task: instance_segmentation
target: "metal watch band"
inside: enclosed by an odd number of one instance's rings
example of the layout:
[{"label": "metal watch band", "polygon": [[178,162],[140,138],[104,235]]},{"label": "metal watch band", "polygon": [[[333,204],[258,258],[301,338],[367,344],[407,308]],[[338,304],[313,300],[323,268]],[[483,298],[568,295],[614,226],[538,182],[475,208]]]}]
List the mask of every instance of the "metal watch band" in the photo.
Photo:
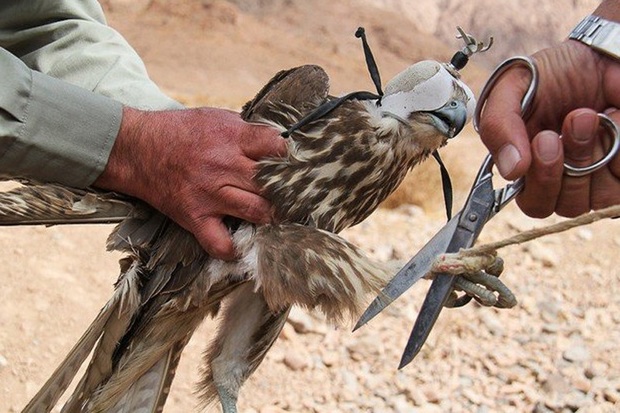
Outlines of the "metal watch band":
[{"label": "metal watch band", "polygon": [[606,54],[616,59],[620,60],[620,23],[607,20],[597,16],[590,15],[581,21],[572,31],[569,36],[570,39],[577,40],[591,47],[596,50]]}]

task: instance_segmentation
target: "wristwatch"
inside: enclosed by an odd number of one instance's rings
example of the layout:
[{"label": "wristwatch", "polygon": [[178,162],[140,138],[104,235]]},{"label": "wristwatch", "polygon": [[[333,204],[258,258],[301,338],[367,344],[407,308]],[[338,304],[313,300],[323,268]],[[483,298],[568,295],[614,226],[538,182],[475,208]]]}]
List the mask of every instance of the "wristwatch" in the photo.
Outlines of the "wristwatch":
[{"label": "wristwatch", "polygon": [[569,36],[570,39],[579,41],[591,47],[596,50],[616,59],[620,60],[620,23],[610,21],[594,15],[589,15],[578,24],[572,31]]}]

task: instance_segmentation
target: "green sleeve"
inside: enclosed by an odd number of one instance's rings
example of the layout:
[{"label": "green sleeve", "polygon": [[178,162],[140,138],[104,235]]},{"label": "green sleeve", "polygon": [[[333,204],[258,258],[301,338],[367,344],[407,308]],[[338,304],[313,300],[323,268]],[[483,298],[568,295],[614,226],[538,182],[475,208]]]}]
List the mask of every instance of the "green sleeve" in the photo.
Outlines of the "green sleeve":
[{"label": "green sleeve", "polygon": [[123,105],[152,110],[183,107],[163,93],[149,78],[143,63],[137,54],[118,33],[106,25],[99,3],[94,0],[11,0],[0,2],[0,116],[0,174],[13,177],[25,177],[46,182],[53,181],[75,186],[89,186],[104,169],[119,128]]},{"label": "green sleeve", "polygon": [[0,174],[5,177],[16,177],[33,179],[43,182],[56,182],[71,186],[82,187],[90,185],[103,171],[120,126],[122,111],[121,103],[27,68],[23,63],[5,50],[0,49],[0,119]]}]

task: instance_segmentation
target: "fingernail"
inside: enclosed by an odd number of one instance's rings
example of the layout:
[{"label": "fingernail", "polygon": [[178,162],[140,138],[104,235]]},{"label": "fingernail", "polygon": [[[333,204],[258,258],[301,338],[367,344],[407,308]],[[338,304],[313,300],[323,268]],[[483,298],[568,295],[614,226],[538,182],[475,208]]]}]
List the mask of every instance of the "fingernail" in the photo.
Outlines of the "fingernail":
[{"label": "fingernail", "polygon": [[509,175],[513,171],[517,164],[521,159],[520,154],[516,147],[510,144],[507,144],[499,151],[497,159],[497,166],[501,175],[505,177]]},{"label": "fingernail", "polygon": [[536,143],[536,148],[539,158],[544,162],[548,162],[556,160],[559,154],[560,146],[560,141],[558,135],[550,131],[543,131],[537,136]]},{"label": "fingernail", "polygon": [[596,114],[586,113],[582,113],[575,115],[571,121],[572,132],[573,136],[576,141],[586,142],[590,140],[595,134],[596,118]]}]

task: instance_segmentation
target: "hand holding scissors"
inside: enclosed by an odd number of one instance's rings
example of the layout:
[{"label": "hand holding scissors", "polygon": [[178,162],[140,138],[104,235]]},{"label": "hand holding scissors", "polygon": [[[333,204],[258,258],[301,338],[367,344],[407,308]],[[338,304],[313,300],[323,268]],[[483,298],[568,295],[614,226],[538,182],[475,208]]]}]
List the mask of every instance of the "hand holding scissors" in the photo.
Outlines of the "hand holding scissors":
[{"label": "hand holding scissors", "polygon": [[[525,180],[521,178],[499,189],[493,188],[493,161],[489,154],[482,164],[463,209],[452,218],[387,285],[362,316],[355,328],[360,327],[375,316],[429,272],[437,256],[446,252],[451,253],[473,246],[485,224],[517,195],[523,189]],[[436,274],[419,314],[401,360],[399,368],[405,367],[418,354],[454,288],[458,276],[445,273]],[[482,92],[474,117],[474,124],[476,128],[489,93],[501,75],[513,65],[524,65],[531,73],[531,81],[527,91],[521,102],[521,111],[524,118],[529,115],[538,85],[538,70],[533,60],[525,57],[514,57],[501,64],[490,77]],[[579,177],[590,174],[606,165],[617,153],[620,147],[620,134],[615,124],[605,114],[599,114],[602,126],[611,137],[610,149],[604,157],[586,167],[576,167],[565,164],[564,168],[566,175]]]}]

